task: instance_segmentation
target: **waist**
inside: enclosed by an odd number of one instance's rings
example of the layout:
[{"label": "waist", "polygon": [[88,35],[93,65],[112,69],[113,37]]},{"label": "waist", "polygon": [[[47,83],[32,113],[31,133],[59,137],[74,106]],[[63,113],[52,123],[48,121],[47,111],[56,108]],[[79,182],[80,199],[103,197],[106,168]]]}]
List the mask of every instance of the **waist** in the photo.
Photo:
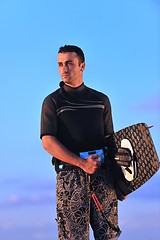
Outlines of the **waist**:
[{"label": "waist", "polygon": [[[106,147],[105,149],[101,149],[93,150],[89,151],[81,152],[78,154],[81,158],[86,159],[90,156],[94,154],[98,154],[100,157],[101,168],[102,167],[104,167],[105,161],[105,154],[107,151]],[[74,169],[78,169],[79,167],[73,165],[65,162],[59,161],[61,160],[56,160],[54,163],[56,172],[70,170]]]}]

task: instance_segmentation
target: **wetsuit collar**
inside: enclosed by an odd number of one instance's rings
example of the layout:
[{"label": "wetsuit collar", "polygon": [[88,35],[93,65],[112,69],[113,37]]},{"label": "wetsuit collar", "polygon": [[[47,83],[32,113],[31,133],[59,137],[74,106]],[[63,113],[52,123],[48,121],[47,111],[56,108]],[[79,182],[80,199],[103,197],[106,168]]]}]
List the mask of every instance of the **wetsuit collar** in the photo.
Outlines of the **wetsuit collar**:
[{"label": "wetsuit collar", "polygon": [[62,80],[59,85],[60,85],[61,88],[65,88],[63,89],[67,92],[73,93],[77,92],[75,93],[83,91],[85,88],[85,86],[83,82],[80,86],[79,86],[75,88],[73,88],[67,85],[66,85]]}]

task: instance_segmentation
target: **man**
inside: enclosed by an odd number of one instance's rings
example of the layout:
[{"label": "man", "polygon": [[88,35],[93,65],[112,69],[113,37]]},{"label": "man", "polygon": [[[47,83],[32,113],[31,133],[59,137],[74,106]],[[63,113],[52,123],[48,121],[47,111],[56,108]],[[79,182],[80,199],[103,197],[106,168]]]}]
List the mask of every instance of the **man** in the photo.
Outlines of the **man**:
[{"label": "man", "polygon": [[[110,152],[110,145],[108,139],[112,139],[113,131],[113,127],[110,102],[107,96],[84,85],[83,78],[83,72],[85,68],[85,58],[83,52],[79,47],[71,45],[66,45],[58,50],[58,67],[61,78],[60,88],[46,97],[43,103],[41,119],[41,138],[44,149],[53,156],[53,160],[57,174],[57,186],[56,190],[57,204],[58,240],[85,240],[89,239],[89,223],[91,226],[96,240],[116,240],[120,234],[118,226],[117,199],[112,176],[109,166],[109,161],[104,156],[106,147]],[[94,202],[92,192],[96,197],[102,206],[103,213],[99,211],[96,205],[96,199]]]}]

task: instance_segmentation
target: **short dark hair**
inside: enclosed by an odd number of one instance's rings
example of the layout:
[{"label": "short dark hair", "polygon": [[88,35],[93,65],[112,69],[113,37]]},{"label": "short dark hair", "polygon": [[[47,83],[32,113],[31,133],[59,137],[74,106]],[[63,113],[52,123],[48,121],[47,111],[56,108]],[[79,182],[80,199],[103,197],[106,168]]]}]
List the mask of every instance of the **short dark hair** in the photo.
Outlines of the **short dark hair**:
[{"label": "short dark hair", "polygon": [[59,49],[58,53],[74,52],[77,54],[80,61],[80,63],[86,62],[85,61],[85,57],[83,52],[82,49],[77,46],[73,45],[64,45],[65,46],[61,46]]}]

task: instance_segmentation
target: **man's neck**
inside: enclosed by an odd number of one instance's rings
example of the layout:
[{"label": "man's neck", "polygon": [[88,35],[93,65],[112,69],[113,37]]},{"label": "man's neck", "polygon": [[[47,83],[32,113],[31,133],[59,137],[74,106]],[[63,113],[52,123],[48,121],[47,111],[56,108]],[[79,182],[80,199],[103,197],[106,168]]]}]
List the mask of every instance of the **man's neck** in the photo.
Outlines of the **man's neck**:
[{"label": "man's neck", "polygon": [[68,86],[72,88],[76,88],[82,85],[83,83],[83,79],[80,79],[79,81],[65,82],[64,83]]}]

